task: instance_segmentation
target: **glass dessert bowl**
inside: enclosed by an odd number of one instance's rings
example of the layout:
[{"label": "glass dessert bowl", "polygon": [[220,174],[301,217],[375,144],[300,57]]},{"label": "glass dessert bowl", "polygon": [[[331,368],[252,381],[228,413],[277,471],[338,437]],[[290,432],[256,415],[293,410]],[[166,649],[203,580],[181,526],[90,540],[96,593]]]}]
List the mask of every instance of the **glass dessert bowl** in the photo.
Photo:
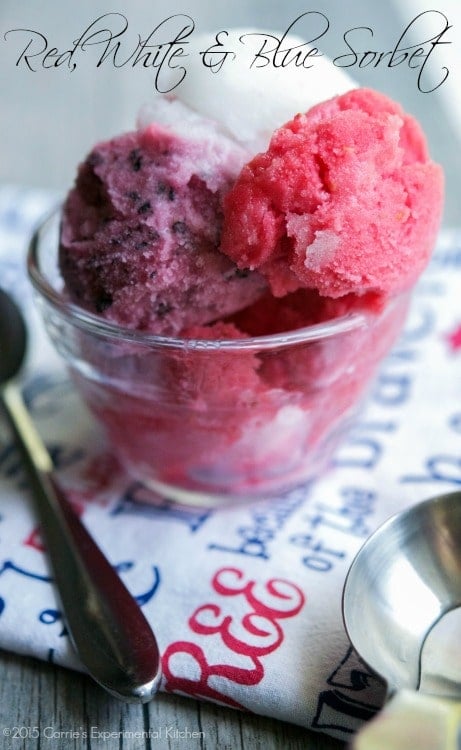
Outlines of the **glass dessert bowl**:
[{"label": "glass dessert bowl", "polygon": [[80,395],[105,429],[115,454],[131,476],[161,496],[180,503],[213,505],[278,495],[312,479],[324,471],[352,419],[379,364],[397,338],[406,316],[409,300],[408,292],[394,297],[378,312],[359,311],[284,333],[243,338],[201,339],[164,337],[116,325],[71,303],[66,295],[58,264],[60,214],[56,212],[35,231],[29,247],[28,270],[48,333],[66,363]]}]

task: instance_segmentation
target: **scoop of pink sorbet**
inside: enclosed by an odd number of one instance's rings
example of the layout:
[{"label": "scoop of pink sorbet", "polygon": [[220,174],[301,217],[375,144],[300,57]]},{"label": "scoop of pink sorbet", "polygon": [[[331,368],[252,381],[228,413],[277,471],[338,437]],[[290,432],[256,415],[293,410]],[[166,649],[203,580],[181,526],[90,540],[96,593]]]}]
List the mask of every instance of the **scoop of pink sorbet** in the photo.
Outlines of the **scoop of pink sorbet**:
[{"label": "scoop of pink sorbet", "polygon": [[267,278],[275,295],[281,296],[300,287],[315,288],[323,295],[334,298],[352,293],[359,295],[370,292],[389,295],[411,287],[427,263],[434,245],[442,211],[443,193],[443,176],[441,168],[430,160],[424,135],[418,123],[397,104],[382,94],[372,90],[357,89],[320,104],[301,114],[276,131],[266,152],[259,154],[246,165],[226,199],[221,249],[242,268],[259,269]]},{"label": "scoop of pink sorbet", "polygon": [[185,327],[207,324],[254,301],[266,285],[260,276],[240,269],[218,250],[222,223],[222,200],[248,156],[240,146],[204,123],[187,138],[166,127],[155,124],[96,145],[80,167],[76,182],[64,206],[60,250],[60,267],[67,291],[74,302],[118,324],[163,335],[175,335]]}]

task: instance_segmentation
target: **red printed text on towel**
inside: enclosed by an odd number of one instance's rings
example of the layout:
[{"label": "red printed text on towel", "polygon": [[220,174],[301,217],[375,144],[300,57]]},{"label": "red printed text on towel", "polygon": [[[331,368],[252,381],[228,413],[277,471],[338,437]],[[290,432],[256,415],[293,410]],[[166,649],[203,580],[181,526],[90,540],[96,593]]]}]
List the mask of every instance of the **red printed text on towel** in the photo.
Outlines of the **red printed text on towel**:
[{"label": "red printed text on towel", "polygon": [[284,632],[280,621],[297,616],[305,602],[304,594],[297,585],[285,579],[270,579],[265,584],[247,579],[243,571],[235,567],[225,567],[218,570],[211,581],[212,588],[217,596],[213,602],[202,605],[195,609],[188,622],[189,627],[193,634],[201,637],[191,641],[181,640],[171,643],[164,652],[162,662],[166,690],[212,700],[239,708],[245,707],[232,696],[235,691],[235,685],[250,686],[260,683],[264,676],[264,657],[276,650],[284,640]]}]

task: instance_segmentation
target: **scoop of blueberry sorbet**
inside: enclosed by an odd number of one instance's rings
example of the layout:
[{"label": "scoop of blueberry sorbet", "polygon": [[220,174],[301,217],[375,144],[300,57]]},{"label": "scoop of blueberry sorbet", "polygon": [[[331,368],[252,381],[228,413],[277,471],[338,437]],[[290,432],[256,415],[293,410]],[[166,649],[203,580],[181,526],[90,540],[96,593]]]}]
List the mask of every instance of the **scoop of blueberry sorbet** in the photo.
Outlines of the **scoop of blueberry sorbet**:
[{"label": "scoop of blueberry sorbet", "polygon": [[180,135],[169,127],[155,123],[96,145],[79,168],[76,182],[64,205],[60,246],[60,267],[67,291],[72,301],[112,322],[161,335],[177,335],[185,328],[209,323],[241,309],[259,297],[265,286],[261,276],[240,268],[218,250],[223,218],[222,201],[249,155],[244,149],[203,120],[198,125],[195,118],[189,138],[184,135],[184,122]]}]

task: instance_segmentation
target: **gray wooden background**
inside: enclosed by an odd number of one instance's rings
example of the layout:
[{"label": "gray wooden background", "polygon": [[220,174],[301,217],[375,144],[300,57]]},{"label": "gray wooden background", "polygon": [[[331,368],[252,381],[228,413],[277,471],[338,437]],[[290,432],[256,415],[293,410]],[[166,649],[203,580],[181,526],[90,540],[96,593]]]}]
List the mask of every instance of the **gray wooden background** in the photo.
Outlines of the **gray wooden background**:
[{"label": "gray wooden background", "polygon": [[[445,83],[434,93],[421,93],[417,86],[417,71],[406,66],[351,68],[349,72],[362,84],[380,89],[397,99],[420,119],[428,136],[433,157],[444,165],[447,180],[446,223],[460,224],[459,195],[461,164],[461,0],[318,0],[314,3],[298,0],[282,3],[278,0],[172,0],[164,3],[153,0],[39,0],[0,0],[0,181],[66,190],[73,180],[76,165],[94,142],[131,128],[140,105],[152,98],[153,83],[151,71],[127,66],[116,69],[108,63],[96,69],[90,52],[80,55],[73,73],[68,68],[28,70],[24,64],[14,65],[29,36],[25,33],[3,34],[11,29],[26,28],[38,31],[46,37],[49,49],[54,46],[61,52],[67,49],[92,21],[107,12],[119,12],[126,16],[130,24],[122,42],[128,46],[173,13],[187,13],[193,18],[197,31],[252,25],[285,30],[300,14],[310,11],[324,12],[331,26],[320,42],[325,53],[334,58],[347,50],[342,38],[345,31],[358,26],[369,26],[373,33],[361,32],[355,37],[376,50],[391,50],[408,24],[420,14],[429,11],[412,25],[407,39],[415,44],[436,36],[444,26],[442,12],[453,28],[446,33],[426,64],[423,79],[428,89],[430,80],[440,79],[443,65],[451,71]],[[302,34],[315,26],[309,21],[294,28]]]}]

